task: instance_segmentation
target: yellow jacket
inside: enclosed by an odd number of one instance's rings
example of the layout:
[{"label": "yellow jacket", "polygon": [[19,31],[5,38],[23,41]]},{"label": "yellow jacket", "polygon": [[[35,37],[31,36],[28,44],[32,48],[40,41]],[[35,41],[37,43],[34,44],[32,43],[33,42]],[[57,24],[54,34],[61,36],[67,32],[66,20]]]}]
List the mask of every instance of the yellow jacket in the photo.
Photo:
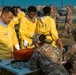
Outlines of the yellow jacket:
[{"label": "yellow jacket", "polygon": [[21,40],[21,47],[22,49],[25,48],[24,45],[24,40],[27,40],[29,43],[29,47],[27,48],[32,48],[33,47],[32,44],[32,38],[35,33],[36,29],[37,20],[38,19],[34,18],[34,22],[30,21],[27,17],[23,17],[21,20],[20,25],[19,36]]},{"label": "yellow jacket", "polygon": [[14,25],[18,24],[19,22],[17,17],[14,17],[12,21],[11,19],[11,23],[10,21],[9,26],[11,26],[14,30]]},{"label": "yellow jacket", "polygon": [[25,16],[25,13],[21,11],[21,12],[17,14],[17,16],[12,19],[14,20],[10,20],[12,21],[8,24],[11,25],[14,29],[14,25],[18,25],[16,26],[18,27],[20,19]]},{"label": "yellow jacket", "polygon": [[[55,46],[55,42],[58,39],[58,33],[56,27],[54,19],[52,19],[50,16],[45,16],[40,18],[40,19],[38,20],[38,24],[37,24],[37,31],[36,32],[42,34],[48,35],[46,36],[47,40],[53,41],[52,44],[53,46]],[[53,40],[54,40],[54,41]]]},{"label": "yellow jacket", "polygon": [[12,57],[13,46],[15,46],[18,42],[18,40],[17,40],[15,32],[12,27],[4,25],[1,23],[0,24],[0,58],[3,59],[8,59]]},{"label": "yellow jacket", "polygon": [[17,18],[19,19],[26,16],[26,14],[22,11],[17,14]]}]

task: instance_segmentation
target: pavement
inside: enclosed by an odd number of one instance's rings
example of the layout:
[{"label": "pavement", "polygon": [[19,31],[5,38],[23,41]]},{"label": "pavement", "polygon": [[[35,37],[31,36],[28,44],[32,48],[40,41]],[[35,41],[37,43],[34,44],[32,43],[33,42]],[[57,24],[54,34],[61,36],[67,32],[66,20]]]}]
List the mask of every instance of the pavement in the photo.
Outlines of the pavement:
[{"label": "pavement", "polygon": [[[65,16],[60,16],[60,18],[59,22],[65,22]],[[76,15],[74,15],[73,18],[73,22],[76,23]]]}]

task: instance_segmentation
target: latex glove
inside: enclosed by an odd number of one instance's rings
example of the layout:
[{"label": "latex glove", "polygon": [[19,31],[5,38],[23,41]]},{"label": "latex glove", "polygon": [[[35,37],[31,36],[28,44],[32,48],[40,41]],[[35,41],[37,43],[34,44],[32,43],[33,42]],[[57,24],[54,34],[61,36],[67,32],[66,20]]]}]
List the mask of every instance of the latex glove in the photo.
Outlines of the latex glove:
[{"label": "latex glove", "polygon": [[20,48],[19,44],[16,44],[15,47],[17,50],[20,50]]},{"label": "latex glove", "polygon": [[24,40],[24,45],[27,49],[28,45],[29,45],[27,40]]}]

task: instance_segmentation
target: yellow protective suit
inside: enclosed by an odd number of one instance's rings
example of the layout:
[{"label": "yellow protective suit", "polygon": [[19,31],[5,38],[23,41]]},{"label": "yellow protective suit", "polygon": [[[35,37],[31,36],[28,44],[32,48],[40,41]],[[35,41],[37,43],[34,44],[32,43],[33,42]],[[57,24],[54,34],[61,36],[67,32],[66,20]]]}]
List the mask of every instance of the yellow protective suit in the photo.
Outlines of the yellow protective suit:
[{"label": "yellow protective suit", "polygon": [[27,15],[22,11],[18,13],[17,16],[18,20],[19,19],[23,17]]},{"label": "yellow protective suit", "polygon": [[8,26],[3,26],[0,22],[0,58],[4,60],[4,59],[8,59],[12,57],[13,45],[14,47],[17,43],[18,45],[18,41],[16,35],[16,34],[12,27]]},{"label": "yellow protective suit", "polygon": [[18,22],[19,22],[19,23],[17,23],[15,24],[15,28],[16,32],[19,32],[19,27],[20,29],[20,21],[23,16],[24,18],[26,14],[22,11],[19,13],[18,13],[16,17]]},{"label": "yellow protective suit", "polygon": [[14,28],[15,25],[17,25],[17,29],[21,18],[25,16],[26,14],[25,13],[21,11],[21,12],[17,14],[17,16],[13,18],[13,20],[8,24],[10,25]]},{"label": "yellow protective suit", "polygon": [[11,19],[11,23],[10,21],[9,26],[11,26],[14,30],[14,26],[19,23],[19,22],[17,17],[14,17],[12,21]]},{"label": "yellow protective suit", "polygon": [[58,34],[55,23],[54,19],[53,19],[49,16],[44,16],[46,17],[41,17],[38,21],[36,34],[37,33],[48,35],[46,37],[49,43],[50,40],[50,42],[53,41],[51,44],[53,45],[51,46],[57,46],[55,45],[56,43],[55,42],[58,38]]},{"label": "yellow protective suit", "polygon": [[24,49],[25,48],[24,45],[24,40],[26,39],[27,40],[29,44],[28,48],[33,48],[33,44],[32,46],[33,42],[32,44],[32,38],[35,33],[36,29],[37,20],[38,19],[34,18],[34,22],[30,21],[27,17],[23,17],[21,20],[20,25],[19,35],[21,42],[20,41],[21,45],[21,48]]},{"label": "yellow protective suit", "polygon": [[20,23],[20,19],[25,16],[25,13],[21,11],[21,12],[17,14],[17,16],[13,18],[13,20],[9,23],[10,27],[11,25],[14,30],[15,30],[15,31],[19,42],[19,33]]}]

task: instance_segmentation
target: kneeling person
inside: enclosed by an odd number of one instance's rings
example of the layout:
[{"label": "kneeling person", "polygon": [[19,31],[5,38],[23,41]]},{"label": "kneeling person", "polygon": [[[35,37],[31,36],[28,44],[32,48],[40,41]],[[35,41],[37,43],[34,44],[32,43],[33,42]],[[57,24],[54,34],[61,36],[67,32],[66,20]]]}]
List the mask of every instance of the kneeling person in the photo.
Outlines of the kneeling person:
[{"label": "kneeling person", "polygon": [[31,69],[32,70],[36,70],[38,68],[42,70],[44,74],[45,75],[68,75],[67,71],[66,70],[61,63],[62,60],[60,59],[62,59],[60,50],[58,48],[51,46],[50,45],[46,43],[45,38],[46,40],[46,36],[42,34],[35,34],[33,37],[33,42],[36,47],[34,52],[32,56],[27,65],[27,67]]}]

